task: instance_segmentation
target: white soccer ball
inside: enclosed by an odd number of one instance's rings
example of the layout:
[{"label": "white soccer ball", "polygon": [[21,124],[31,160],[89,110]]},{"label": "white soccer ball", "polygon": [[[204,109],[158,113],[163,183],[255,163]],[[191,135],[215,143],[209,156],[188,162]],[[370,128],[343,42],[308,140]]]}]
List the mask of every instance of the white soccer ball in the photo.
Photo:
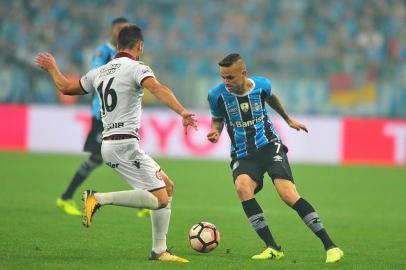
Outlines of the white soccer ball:
[{"label": "white soccer ball", "polygon": [[207,222],[200,222],[193,225],[189,231],[189,242],[191,247],[195,250],[202,253],[207,253],[215,249],[219,245],[220,239],[220,232],[214,224]]}]

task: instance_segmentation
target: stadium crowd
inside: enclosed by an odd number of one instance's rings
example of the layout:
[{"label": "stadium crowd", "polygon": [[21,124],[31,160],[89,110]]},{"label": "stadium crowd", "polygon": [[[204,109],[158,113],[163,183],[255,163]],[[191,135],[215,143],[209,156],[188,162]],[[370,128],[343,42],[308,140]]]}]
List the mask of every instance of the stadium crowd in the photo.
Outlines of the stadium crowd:
[{"label": "stadium crowd", "polygon": [[[76,72],[85,70],[88,66],[85,59],[89,50],[108,36],[103,31],[116,14],[121,14],[146,29],[146,47],[150,57],[157,55],[153,62],[160,66],[170,67],[168,71],[185,76],[193,66],[194,72],[204,75],[208,74],[213,61],[219,60],[213,57],[229,51],[241,51],[259,69],[274,67],[303,72],[322,72],[343,69],[350,71],[360,65],[395,63],[406,59],[406,28],[402,27],[406,19],[406,3],[400,0],[389,1],[369,0],[337,0],[333,1],[309,0],[271,1],[267,0],[241,1],[232,0],[215,2],[199,1],[106,1],[36,0],[31,0],[4,1],[0,8],[1,19],[0,35],[2,44],[13,49],[18,58],[29,59],[37,52],[45,49],[55,52],[62,61],[64,70]],[[199,62],[193,63],[195,53],[199,51]]]},{"label": "stadium crowd", "polygon": [[0,44],[3,54],[13,55],[18,59],[31,64],[34,55],[39,51],[50,51],[55,53],[63,71],[70,74],[80,74],[90,66],[90,56],[96,45],[107,40],[109,34],[105,32],[114,17],[123,16],[145,29],[145,62],[154,63],[153,68],[160,75],[179,77],[192,75],[211,80],[218,79],[216,63],[228,52],[237,51],[243,55],[251,69],[251,73],[262,74],[286,74],[290,77],[321,78],[339,72],[354,73],[372,70],[375,75],[383,78],[396,76],[402,77],[405,72],[406,46],[406,2],[401,0],[382,1],[378,0],[288,0],[254,0],[250,1],[234,0],[215,1],[161,0],[152,1],[144,0],[134,1],[80,0],[16,0],[14,1],[1,1],[0,12]]}]

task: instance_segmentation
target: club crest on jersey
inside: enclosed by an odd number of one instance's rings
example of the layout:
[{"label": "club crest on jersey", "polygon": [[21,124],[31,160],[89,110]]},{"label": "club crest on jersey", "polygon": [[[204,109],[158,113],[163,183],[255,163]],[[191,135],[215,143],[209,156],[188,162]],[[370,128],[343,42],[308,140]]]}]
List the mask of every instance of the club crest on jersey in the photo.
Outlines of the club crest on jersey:
[{"label": "club crest on jersey", "polygon": [[243,103],[241,103],[240,106],[241,110],[245,113],[247,113],[249,109],[249,103],[247,102]]}]

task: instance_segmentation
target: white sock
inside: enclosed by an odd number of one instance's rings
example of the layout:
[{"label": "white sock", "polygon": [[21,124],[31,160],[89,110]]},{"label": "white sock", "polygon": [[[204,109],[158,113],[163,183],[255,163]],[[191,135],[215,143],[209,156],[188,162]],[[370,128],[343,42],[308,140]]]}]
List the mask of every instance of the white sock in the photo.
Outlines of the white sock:
[{"label": "white sock", "polygon": [[110,204],[114,205],[121,206],[136,208],[140,208],[157,209],[158,207],[158,199],[151,193],[145,190],[136,189],[138,190],[120,191],[116,192],[100,193],[95,193],[94,195],[98,203],[102,205]]},{"label": "white sock", "polygon": [[168,231],[171,213],[171,205],[172,197],[169,197],[168,201],[168,205],[164,208],[156,210],[151,210],[152,233],[153,243],[152,248],[153,252],[159,254],[167,250],[166,239]]}]

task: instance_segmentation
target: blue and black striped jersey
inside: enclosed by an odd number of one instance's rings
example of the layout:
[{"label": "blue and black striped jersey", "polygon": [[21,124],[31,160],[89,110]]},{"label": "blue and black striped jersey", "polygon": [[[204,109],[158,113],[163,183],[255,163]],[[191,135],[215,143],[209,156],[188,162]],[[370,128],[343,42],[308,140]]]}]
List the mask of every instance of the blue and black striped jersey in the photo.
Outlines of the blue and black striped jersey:
[{"label": "blue and black striped jersey", "polygon": [[[117,52],[113,45],[111,43],[107,42],[106,42],[97,47],[94,52],[92,56],[92,69],[94,69],[106,64],[107,63],[114,58]],[[101,116],[100,115],[100,101],[98,95],[94,92],[92,100],[92,117],[100,120]]]},{"label": "blue and black striped jersey", "polygon": [[215,87],[209,91],[208,98],[212,118],[224,120],[229,137],[231,141],[231,157],[234,159],[244,157],[273,141],[277,140],[280,141],[280,137],[274,127],[268,111],[265,105],[266,99],[270,98],[272,94],[271,83],[267,78],[261,77],[253,77],[248,79],[254,84],[252,88],[246,95],[237,95],[228,91],[223,83]]}]

